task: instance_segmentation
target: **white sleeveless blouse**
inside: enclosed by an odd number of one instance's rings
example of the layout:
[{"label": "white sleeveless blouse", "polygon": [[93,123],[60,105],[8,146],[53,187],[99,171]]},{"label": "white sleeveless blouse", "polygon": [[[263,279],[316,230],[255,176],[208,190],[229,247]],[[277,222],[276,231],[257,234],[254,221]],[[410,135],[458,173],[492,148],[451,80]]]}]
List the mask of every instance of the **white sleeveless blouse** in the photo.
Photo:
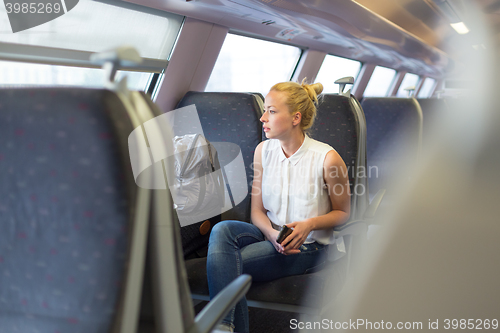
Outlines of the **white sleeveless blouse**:
[{"label": "white sleeveless blouse", "polygon": [[[275,224],[280,226],[289,223],[326,214],[331,211],[331,204],[323,177],[323,166],[326,155],[333,147],[310,138],[306,135],[302,146],[291,156],[287,159],[282,149],[278,139],[270,139],[264,142],[262,153],[263,174],[262,179],[262,198],[264,207],[267,211],[268,218]],[[322,244],[332,244],[334,241],[333,228],[325,230],[313,230],[304,243],[311,243],[316,241]]]}]

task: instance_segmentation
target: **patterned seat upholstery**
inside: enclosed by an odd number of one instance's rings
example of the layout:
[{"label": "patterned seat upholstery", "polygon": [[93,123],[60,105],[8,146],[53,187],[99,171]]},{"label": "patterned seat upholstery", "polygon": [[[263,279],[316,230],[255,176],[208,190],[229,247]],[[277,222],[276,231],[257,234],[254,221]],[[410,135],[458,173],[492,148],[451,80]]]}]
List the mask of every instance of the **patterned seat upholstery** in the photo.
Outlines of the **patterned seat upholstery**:
[{"label": "patterned seat upholstery", "polygon": [[3,231],[0,236],[0,332],[79,332],[86,333],[111,331],[119,309],[129,251],[129,238],[133,205],[136,193],[127,152],[127,136],[132,130],[130,119],[115,94],[104,90],[61,88],[0,90],[0,171],[3,176],[0,185],[0,219]]},{"label": "patterned seat upholstery", "polygon": [[[422,112],[418,103],[415,98],[365,98],[361,104],[365,114],[367,127],[367,154],[369,185],[370,195],[374,194],[381,189],[386,188],[388,182],[395,172],[401,170],[402,165],[411,165],[416,163],[420,154],[422,135]],[[402,158],[410,156],[405,159]]]},{"label": "patterned seat upholstery", "polygon": [[262,127],[259,120],[261,116],[260,112],[260,108],[255,96],[251,94],[239,93],[197,92],[188,92],[178,104],[178,108],[193,104],[195,104],[205,136],[210,142],[230,142],[239,146],[241,150],[245,166],[247,180],[246,184],[241,184],[241,186],[247,186],[248,194],[246,198],[232,209],[222,214],[222,220],[237,220],[249,222],[250,212],[250,197],[253,174],[253,170],[251,166],[253,162],[253,157],[256,146],[261,142],[261,137]]}]

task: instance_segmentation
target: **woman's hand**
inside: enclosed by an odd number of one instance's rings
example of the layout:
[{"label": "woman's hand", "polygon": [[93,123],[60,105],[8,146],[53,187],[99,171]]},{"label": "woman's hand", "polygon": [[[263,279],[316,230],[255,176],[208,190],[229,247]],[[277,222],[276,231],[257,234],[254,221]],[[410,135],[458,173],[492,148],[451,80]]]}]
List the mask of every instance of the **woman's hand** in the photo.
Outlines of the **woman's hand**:
[{"label": "woman's hand", "polygon": [[272,243],[278,253],[283,253],[284,250],[282,245],[278,243],[277,242],[276,240],[279,234],[279,231],[272,229],[269,233],[266,238]]},{"label": "woman's hand", "polygon": [[285,240],[281,243],[285,245],[284,248],[283,254],[294,254],[300,252],[299,247],[304,243],[312,229],[311,223],[308,222],[308,220],[302,220],[304,221],[294,222],[287,224],[288,227],[293,228],[293,232],[287,237],[286,236]]},{"label": "woman's hand", "polygon": [[273,229],[266,238],[272,243],[276,250],[278,252],[284,255],[286,255],[300,253],[300,250],[296,249],[293,249],[285,250],[281,244],[276,241],[277,238],[279,234],[279,231]]}]

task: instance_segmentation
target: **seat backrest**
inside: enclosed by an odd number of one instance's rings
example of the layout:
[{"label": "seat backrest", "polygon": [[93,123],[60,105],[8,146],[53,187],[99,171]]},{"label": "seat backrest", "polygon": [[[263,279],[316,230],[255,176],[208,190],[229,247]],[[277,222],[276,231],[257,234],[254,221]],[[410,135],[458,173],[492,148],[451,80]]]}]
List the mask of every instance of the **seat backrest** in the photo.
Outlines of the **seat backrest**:
[{"label": "seat backrest", "polygon": [[188,92],[178,104],[178,108],[194,104],[196,107],[205,137],[211,142],[220,142],[226,141],[238,145],[241,151],[245,167],[247,182],[241,186],[246,186],[248,191],[247,197],[232,209],[222,214],[223,220],[233,219],[250,222],[250,197],[253,174],[252,166],[255,148],[261,141],[262,127],[259,120],[261,116],[261,110],[256,98],[253,94],[245,93],[194,92]]},{"label": "seat backrest", "polygon": [[423,117],[423,134],[422,132],[423,147],[424,149],[428,147],[433,143],[426,140],[430,137],[432,137],[432,133],[439,129],[434,129],[437,118],[443,116],[449,109],[447,104],[444,99],[428,98],[426,99],[417,99],[422,111]]},{"label": "seat backrest", "polygon": [[[260,117],[263,115],[265,110],[264,109],[265,97],[260,93],[253,93],[253,94],[256,98],[257,102],[259,106],[259,112],[260,110],[259,117]],[[262,141],[268,140],[265,134],[263,126],[261,126],[261,133]]]},{"label": "seat backrest", "polygon": [[[365,115],[367,128],[367,157],[369,184],[370,193],[373,194],[384,187],[397,167],[403,164],[408,165],[417,162],[421,151],[422,129],[422,112],[418,103],[415,98],[364,98],[361,104]],[[402,156],[409,156],[410,160],[406,159],[402,160]]]},{"label": "seat backrest", "polygon": [[[251,278],[247,276],[233,284],[206,307],[212,310],[202,312],[195,319],[184,262],[179,219],[174,212],[172,196],[169,190],[168,181],[171,177],[165,175],[172,174],[174,165],[168,158],[154,163],[155,157],[162,156],[167,157],[174,152],[172,140],[173,134],[173,126],[163,126],[158,118],[163,116],[159,108],[143,93],[133,92],[130,96],[135,108],[138,120],[142,125],[134,130],[133,136],[138,146],[145,145],[153,151],[149,163],[144,164],[149,173],[153,175],[154,190],[151,197],[150,250],[150,262],[152,269],[146,273],[151,278],[155,311],[155,325],[158,332],[206,332],[211,331],[227,312],[246,292],[250,286]],[[134,156],[133,149],[130,156]]]},{"label": "seat backrest", "polygon": [[119,319],[131,315],[122,312],[125,287],[130,279],[127,268],[130,264],[132,236],[138,191],[134,183],[127,151],[127,137],[133,128],[129,115],[115,93],[104,90],[65,88],[45,88],[41,89],[8,89],[0,90],[0,168],[3,177],[0,186],[0,216],[3,231],[0,235],[0,300],[0,328],[6,332],[110,332],[113,326],[121,331]]},{"label": "seat backrest", "polygon": [[343,159],[347,167],[348,176],[350,184],[351,200],[351,220],[362,218],[364,212],[368,204],[368,199],[365,174],[366,166],[365,152],[366,150],[366,127],[363,113],[357,106],[357,102],[353,96],[346,96],[335,94],[324,94],[318,108],[317,117],[311,131],[311,135],[314,139],[331,145],[339,154]]},{"label": "seat backrest", "polygon": [[265,97],[260,93],[250,93],[252,94],[256,97],[257,103],[258,103],[260,108],[261,113],[262,115],[264,111],[264,107]]}]

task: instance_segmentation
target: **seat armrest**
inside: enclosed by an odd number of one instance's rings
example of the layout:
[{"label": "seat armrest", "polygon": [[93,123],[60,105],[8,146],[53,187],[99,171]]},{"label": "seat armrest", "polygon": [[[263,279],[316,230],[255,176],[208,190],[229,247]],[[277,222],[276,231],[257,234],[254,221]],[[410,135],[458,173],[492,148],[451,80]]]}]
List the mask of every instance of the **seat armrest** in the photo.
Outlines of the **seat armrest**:
[{"label": "seat armrest", "polygon": [[382,189],[378,191],[366,210],[364,216],[365,219],[369,219],[374,218],[377,211],[384,196],[386,191],[385,189]]},{"label": "seat armrest", "polygon": [[[329,260],[334,261],[341,258],[345,253],[349,253],[351,248],[353,239],[366,239],[368,228],[368,223],[363,220],[353,220],[343,225],[334,228],[334,236],[336,240],[336,245],[335,243],[332,251],[329,255]],[[348,240],[345,244],[344,241],[347,239]],[[339,257],[339,253],[343,253]],[[348,236],[345,239],[344,236]]]},{"label": "seat armrest", "polygon": [[334,234],[336,238],[347,235],[358,235],[364,233],[366,233],[367,228],[367,224],[366,221],[362,220],[352,220],[340,226],[334,227]]},{"label": "seat armrest", "polygon": [[204,333],[211,332],[221,321],[227,313],[246,293],[250,287],[251,283],[251,275],[243,274],[233,281],[211,300],[196,317],[193,326],[188,331],[188,333]]}]

